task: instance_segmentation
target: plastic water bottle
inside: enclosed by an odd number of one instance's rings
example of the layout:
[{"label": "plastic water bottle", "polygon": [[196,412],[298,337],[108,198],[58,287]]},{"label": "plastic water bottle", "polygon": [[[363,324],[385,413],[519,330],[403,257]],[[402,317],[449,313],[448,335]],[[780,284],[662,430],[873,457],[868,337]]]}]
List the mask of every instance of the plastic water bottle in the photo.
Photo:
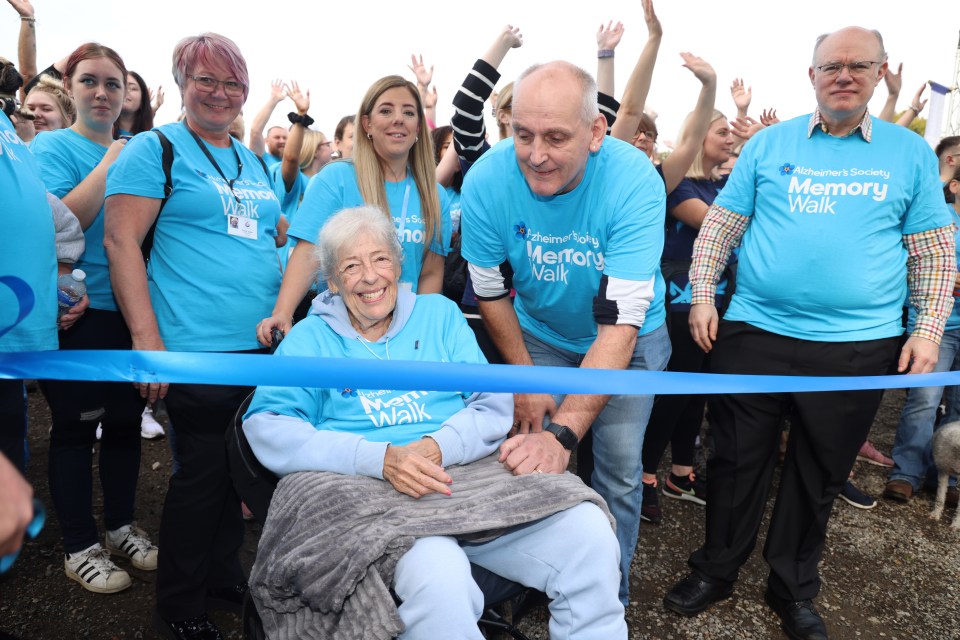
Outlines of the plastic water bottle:
[{"label": "plastic water bottle", "polygon": [[85,279],[86,275],[84,271],[79,269],[75,269],[70,273],[59,276],[58,281],[58,318],[67,312],[81,300],[86,293]]}]

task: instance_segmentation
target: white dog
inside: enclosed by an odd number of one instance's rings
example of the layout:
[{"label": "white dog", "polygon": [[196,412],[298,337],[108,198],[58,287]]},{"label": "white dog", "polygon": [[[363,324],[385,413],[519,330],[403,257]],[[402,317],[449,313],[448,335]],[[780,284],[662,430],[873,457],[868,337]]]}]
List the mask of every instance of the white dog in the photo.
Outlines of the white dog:
[{"label": "white dog", "polygon": [[[943,512],[947,490],[949,475],[960,476],[960,420],[941,426],[935,433],[932,440],[932,451],[934,462],[938,470],[938,485],[934,509],[930,516],[931,519],[939,520]],[[951,527],[955,529],[960,529],[960,508],[958,508]]]}]

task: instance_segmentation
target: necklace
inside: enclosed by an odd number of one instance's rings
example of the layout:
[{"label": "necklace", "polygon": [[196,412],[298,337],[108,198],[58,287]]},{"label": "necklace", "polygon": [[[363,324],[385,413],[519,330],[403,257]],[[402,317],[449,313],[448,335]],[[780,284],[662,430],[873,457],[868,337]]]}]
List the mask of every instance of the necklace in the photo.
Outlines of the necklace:
[{"label": "necklace", "polygon": [[[375,358],[379,360],[383,360],[383,358],[371,349],[369,345],[371,342],[362,336],[358,335],[357,339]],[[389,350],[389,338],[386,338],[385,342],[386,354],[386,358],[389,362],[390,359]]]}]

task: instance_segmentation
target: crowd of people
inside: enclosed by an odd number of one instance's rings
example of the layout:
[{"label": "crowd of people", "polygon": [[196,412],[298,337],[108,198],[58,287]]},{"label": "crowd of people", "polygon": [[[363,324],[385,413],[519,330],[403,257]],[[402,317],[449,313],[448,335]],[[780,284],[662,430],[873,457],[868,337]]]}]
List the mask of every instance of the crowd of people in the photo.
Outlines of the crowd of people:
[{"label": "crowd of people", "polygon": [[[642,1],[648,38],[619,99],[614,97],[614,60],[624,26],[611,22],[597,30],[597,76],[562,60],[532,66],[503,87],[498,67],[524,41],[519,27],[506,25],[466,73],[447,126],[436,121],[437,91],[422,57],[411,57],[412,81],[395,74],[376,79],[328,140],[310,116],[310,92],[278,79],[247,130],[241,114],[251,88],[245,58],[231,38],[211,32],[180,39],[172,54],[173,77],[183,105],[178,121],[157,126],[153,118],[163,99],[107,45],[87,42],[38,72],[34,15],[29,0],[8,0],[22,20],[17,64],[0,58],[0,182],[7,233],[0,252],[0,351],[133,350],[290,356],[788,376],[860,376],[960,370],[960,317],[956,235],[960,226],[960,137],[945,137],[934,150],[907,127],[925,106],[921,87],[903,113],[896,114],[903,69],[891,70],[880,33],[853,26],[817,38],[808,75],[817,99],[813,112],[781,123],[772,109],[750,117],[751,90],[738,78],[730,88],[736,117],[717,111],[717,73],[705,59],[681,54],[701,90],[671,149],[659,151],[656,116],[646,104],[663,32],[651,0]],[[960,415],[953,388],[910,388],[890,458],[867,440],[883,391],[662,396],[332,389],[40,380],[51,413],[48,483],[63,542],[65,575],[90,592],[115,593],[132,585],[120,561],[157,574],[154,626],[165,638],[221,639],[209,610],[239,609],[252,594],[268,633],[293,637],[299,629],[350,629],[343,637],[482,637],[476,626],[486,596],[470,574],[476,567],[549,596],[551,636],[626,639],[625,611],[641,522],[662,523],[661,496],[705,506],[706,538],[689,558],[690,571],[663,598],[666,609],[691,617],[732,594],[740,568],[754,550],[774,469],[783,466],[764,553],[771,570],[765,598],[791,638],[826,639],[826,625],[814,606],[829,515],[837,496],[862,509],[877,504],[850,481],[856,458],[891,468],[883,497],[902,504],[936,480],[929,446],[937,426]],[[31,516],[24,380],[0,380],[0,556],[18,549]],[[233,484],[223,435],[239,409],[251,451],[279,481],[249,583],[238,559],[246,510]],[[135,524],[141,439],[165,435],[152,412],[165,410],[174,463],[156,539]],[[78,304],[58,311],[57,276],[83,269],[87,293]],[[94,517],[93,450],[98,439],[104,538]],[[694,469],[705,423],[713,444],[705,469]],[[289,127],[266,127],[278,105],[290,99]],[[878,117],[866,107],[881,82],[890,96]],[[657,477],[668,443],[672,456],[666,478]],[[490,108],[499,131],[486,131],[484,114]]]}]

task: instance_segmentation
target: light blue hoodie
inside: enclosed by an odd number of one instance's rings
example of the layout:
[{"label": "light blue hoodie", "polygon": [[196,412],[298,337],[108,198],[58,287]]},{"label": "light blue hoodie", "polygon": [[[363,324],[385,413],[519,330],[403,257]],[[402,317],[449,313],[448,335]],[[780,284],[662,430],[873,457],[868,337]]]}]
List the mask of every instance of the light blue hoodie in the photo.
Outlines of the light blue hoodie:
[{"label": "light blue hoodie", "polygon": [[[443,466],[468,463],[493,453],[509,432],[513,416],[513,402],[511,394],[402,391],[349,388],[346,379],[343,388],[334,389],[279,387],[258,387],[242,426],[254,452],[263,465],[280,476],[300,471],[325,471],[382,478],[384,455],[389,444],[404,445],[428,435],[440,446]],[[385,335],[375,342],[367,342],[353,327],[341,297],[326,291],[314,300],[310,315],[295,326],[281,344],[276,355],[470,363],[486,363],[471,330],[456,305],[439,294],[417,296],[400,289],[391,323]]]}]

